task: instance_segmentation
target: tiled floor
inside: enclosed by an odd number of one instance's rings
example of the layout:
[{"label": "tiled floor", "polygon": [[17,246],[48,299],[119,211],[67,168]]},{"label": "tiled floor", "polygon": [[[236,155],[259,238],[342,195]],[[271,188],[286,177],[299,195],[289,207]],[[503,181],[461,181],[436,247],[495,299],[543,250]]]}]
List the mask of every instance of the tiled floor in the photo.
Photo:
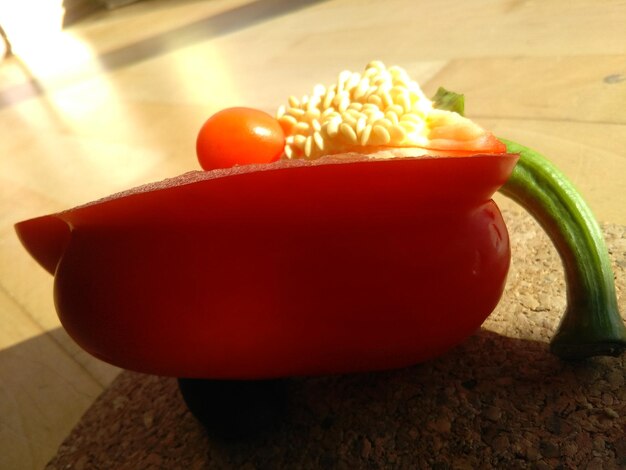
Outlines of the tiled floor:
[{"label": "tiled floor", "polygon": [[150,0],[110,12],[100,12],[62,32],[46,31],[35,36],[36,43],[15,49],[20,55],[0,63],[0,295],[0,469],[42,468],[82,413],[118,372],[79,350],[59,326],[52,302],[52,279],[27,256],[14,235],[12,224],[22,219],[63,209],[136,185],[195,169],[195,135],[204,118],[222,107],[245,104],[272,112],[292,94],[307,94],[316,82],[329,82],[344,68],[359,70],[373,58],[404,66],[430,95],[439,85],[465,92],[468,115],[503,136],[522,142],[548,154],[580,188],[600,220],[626,224],[626,210],[622,196],[626,191],[626,4],[618,1],[602,2],[561,0],[550,2],[490,0],[387,1],[189,0]]}]

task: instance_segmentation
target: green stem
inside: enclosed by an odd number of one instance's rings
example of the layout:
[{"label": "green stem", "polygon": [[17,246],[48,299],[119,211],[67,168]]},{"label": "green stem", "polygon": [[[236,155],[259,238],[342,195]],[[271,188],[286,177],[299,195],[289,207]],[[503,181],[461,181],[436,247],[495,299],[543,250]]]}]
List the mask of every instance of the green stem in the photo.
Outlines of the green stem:
[{"label": "green stem", "polygon": [[520,159],[511,177],[501,189],[502,193],[516,201],[534,216],[552,240],[564,264],[567,293],[567,308],[551,344],[551,352],[564,359],[581,359],[598,355],[618,356],[626,349],[626,328],[618,310],[613,271],[601,230],[589,208],[567,178],[544,157],[534,151],[516,143],[501,139],[507,146],[508,152],[520,154]]}]

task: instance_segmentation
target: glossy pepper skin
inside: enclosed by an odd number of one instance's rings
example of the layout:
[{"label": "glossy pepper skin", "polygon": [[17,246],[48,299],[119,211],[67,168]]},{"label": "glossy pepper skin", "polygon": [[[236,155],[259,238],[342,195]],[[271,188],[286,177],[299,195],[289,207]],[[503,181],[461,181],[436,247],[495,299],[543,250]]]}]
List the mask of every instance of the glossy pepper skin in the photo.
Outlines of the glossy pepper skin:
[{"label": "glossy pepper skin", "polygon": [[26,249],[55,276],[54,294],[56,307],[63,326],[80,346],[95,356],[128,370],[182,377],[252,379],[376,370],[407,366],[439,355],[471,335],[492,311],[502,295],[510,260],[508,232],[491,195],[508,179],[518,157],[504,154],[465,157],[343,161],[326,158],[314,162],[288,161],[187,175],[159,186],[133,191],[71,210],[22,222],[15,227]]}]

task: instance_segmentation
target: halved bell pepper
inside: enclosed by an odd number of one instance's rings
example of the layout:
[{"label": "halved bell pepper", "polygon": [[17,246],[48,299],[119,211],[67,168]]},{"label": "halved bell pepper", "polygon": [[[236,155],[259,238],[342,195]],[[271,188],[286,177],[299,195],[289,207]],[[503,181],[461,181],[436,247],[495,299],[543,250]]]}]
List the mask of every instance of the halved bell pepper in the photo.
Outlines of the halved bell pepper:
[{"label": "halved bell pepper", "polygon": [[[360,155],[325,156],[315,160],[283,160],[273,163],[194,173],[129,191],[74,209],[21,222],[15,228],[25,247],[40,264],[55,276],[54,299],[63,326],[84,350],[119,367],[150,373],[188,378],[253,379],[385,369],[410,365],[437,356],[470,336],[493,310],[502,294],[510,261],[510,248],[506,227],[491,195],[499,189],[526,207],[549,233],[564,262],[568,292],[568,309],[552,343],[552,352],[566,359],[619,354],[626,349],[626,329],[618,311],[612,270],[600,229],[582,198],[558,170],[533,150],[505,140],[508,153],[447,156],[436,150],[429,156],[374,160]],[[433,101],[437,107],[463,112],[460,96],[441,90]]]},{"label": "halved bell pepper", "polygon": [[196,172],[64,212],[19,223],[16,229],[25,247],[55,277],[54,298],[62,324],[79,345],[97,357],[126,369],[170,376],[251,379],[383,369],[406,366],[439,355],[471,335],[495,307],[503,291],[510,260],[509,236],[492,194],[508,179],[518,158],[513,154],[461,157],[380,160],[323,158],[315,161],[288,161],[207,172]]}]

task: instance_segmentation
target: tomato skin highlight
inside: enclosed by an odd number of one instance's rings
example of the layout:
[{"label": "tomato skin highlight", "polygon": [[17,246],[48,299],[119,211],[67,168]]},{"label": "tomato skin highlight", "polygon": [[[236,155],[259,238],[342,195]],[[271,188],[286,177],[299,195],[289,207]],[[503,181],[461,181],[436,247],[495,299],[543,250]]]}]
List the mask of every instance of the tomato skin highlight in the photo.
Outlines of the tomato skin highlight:
[{"label": "tomato skin highlight", "polygon": [[126,369],[180,377],[251,379],[377,370],[406,366],[440,355],[473,333],[495,307],[502,293],[511,258],[506,227],[491,195],[508,177],[517,159],[511,155],[483,156],[334,163],[286,161],[206,174],[194,182],[184,178],[161,189],[130,193],[54,215],[71,227],[71,236],[55,269],[55,303],[63,326],[79,345],[95,356]]},{"label": "tomato skin highlight", "polygon": [[204,170],[210,170],[222,168],[230,168],[236,165],[256,163],[269,163],[277,160],[282,154],[285,143],[285,135],[278,121],[265,112],[250,108],[236,107],[222,110],[210,117],[204,124],[199,131],[196,143],[196,150],[199,163]]}]

